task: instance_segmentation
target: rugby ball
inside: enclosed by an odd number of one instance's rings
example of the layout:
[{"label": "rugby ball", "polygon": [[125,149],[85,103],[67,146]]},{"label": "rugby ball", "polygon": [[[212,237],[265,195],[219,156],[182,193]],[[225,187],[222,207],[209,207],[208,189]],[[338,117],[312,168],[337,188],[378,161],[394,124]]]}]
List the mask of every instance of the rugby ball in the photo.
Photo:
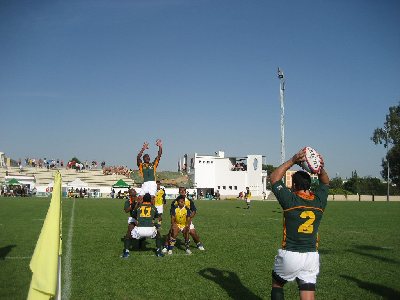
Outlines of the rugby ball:
[{"label": "rugby ball", "polygon": [[305,147],[305,161],[302,161],[300,165],[304,170],[308,172],[313,174],[317,174],[320,172],[321,166],[321,160],[319,155],[317,151],[311,147]]}]

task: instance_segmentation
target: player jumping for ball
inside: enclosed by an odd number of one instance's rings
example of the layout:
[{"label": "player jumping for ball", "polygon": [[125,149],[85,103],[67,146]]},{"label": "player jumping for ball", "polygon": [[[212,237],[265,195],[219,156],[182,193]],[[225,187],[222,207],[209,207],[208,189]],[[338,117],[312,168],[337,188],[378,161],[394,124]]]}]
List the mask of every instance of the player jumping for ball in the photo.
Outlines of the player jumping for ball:
[{"label": "player jumping for ball", "polygon": [[[155,160],[151,164],[149,154],[143,154],[144,151],[149,148],[149,144],[145,141],[140,151],[137,156],[137,167],[138,165],[140,175],[143,177],[143,183],[141,188],[140,197],[148,193],[152,196],[152,204],[154,204],[154,198],[157,191],[156,176],[156,170],[162,155],[162,141],[159,139],[155,142],[158,147],[158,154]],[[143,162],[141,158],[142,154],[143,156]]]}]

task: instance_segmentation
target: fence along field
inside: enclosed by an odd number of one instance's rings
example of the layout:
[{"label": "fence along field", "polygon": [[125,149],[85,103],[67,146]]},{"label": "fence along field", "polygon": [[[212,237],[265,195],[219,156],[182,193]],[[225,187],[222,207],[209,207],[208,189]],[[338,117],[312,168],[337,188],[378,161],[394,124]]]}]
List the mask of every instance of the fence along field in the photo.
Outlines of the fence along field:
[{"label": "fence along field", "polygon": [[[184,254],[183,245],[179,242],[174,255],[158,259],[154,253],[154,240],[148,240],[141,251],[131,251],[131,256],[126,260],[119,258],[123,245],[120,239],[125,234],[127,217],[123,210],[123,200],[97,199],[63,199],[63,298],[74,299],[162,299],[179,297],[185,299],[269,299],[271,284],[270,275],[274,257],[282,239],[282,212],[276,201],[253,201],[251,210],[244,210],[245,203],[236,200],[218,201],[197,201],[198,213],[194,222],[206,248],[204,252],[197,251],[192,242],[193,254],[189,256]],[[321,272],[318,279],[316,296],[320,299],[400,299],[400,237],[398,233],[398,226],[400,219],[400,202],[341,202],[329,201],[320,229]],[[0,198],[0,299],[26,299],[31,277],[29,264],[49,203],[49,199],[31,198]],[[285,289],[286,299],[298,299],[298,292],[295,284],[289,284]],[[162,230],[163,235],[167,233],[169,222],[165,217]],[[70,267],[65,269],[68,250]],[[73,233],[69,243],[68,235],[72,227]]]}]

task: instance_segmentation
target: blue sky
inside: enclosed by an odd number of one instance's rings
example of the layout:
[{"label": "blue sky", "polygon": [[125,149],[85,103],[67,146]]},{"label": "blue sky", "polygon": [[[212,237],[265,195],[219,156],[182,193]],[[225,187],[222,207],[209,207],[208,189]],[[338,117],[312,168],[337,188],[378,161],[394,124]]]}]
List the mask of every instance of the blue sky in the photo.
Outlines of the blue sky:
[{"label": "blue sky", "polygon": [[179,157],[186,153],[210,154],[222,149],[228,156],[265,155],[267,164],[280,165],[280,114],[278,66],[284,70],[286,78],[285,105],[285,131],[286,159],[306,145],[314,147],[324,156],[330,176],[349,177],[354,169],[361,176],[380,177],[381,161],[385,154],[384,146],[375,146],[370,139],[375,128],[382,127],[389,108],[400,102],[400,3],[396,1],[245,1],[212,0],[74,1],[0,1],[0,150],[15,159],[27,157],[58,158],[67,160],[75,156],[82,160],[104,160],[110,165],[125,165],[135,169],[136,156],[144,140],[152,143],[149,152],[152,158],[156,155],[155,139],[160,138],[164,140],[164,153],[160,166],[160,170],[175,170]]}]

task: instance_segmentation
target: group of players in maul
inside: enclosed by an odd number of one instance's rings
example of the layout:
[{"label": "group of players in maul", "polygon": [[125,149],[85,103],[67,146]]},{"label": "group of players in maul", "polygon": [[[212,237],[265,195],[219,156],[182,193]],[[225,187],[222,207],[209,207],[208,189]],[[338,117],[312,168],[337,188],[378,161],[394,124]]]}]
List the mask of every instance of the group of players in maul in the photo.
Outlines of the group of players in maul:
[{"label": "group of players in maul", "polygon": [[162,141],[157,139],[158,152],[157,157],[151,163],[149,154],[143,154],[144,151],[149,148],[149,144],[145,142],[137,156],[137,164],[140,174],[143,178],[143,184],[139,195],[134,188],[129,190],[129,199],[125,202],[124,211],[130,215],[128,219],[128,228],[124,240],[124,249],[121,258],[129,258],[129,252],[133,239],[139,240],[139,248],[143,239],[148,238],[156,239],[156,255],[162,257],[165,253],[172,254],[179,232],[183,234],[185,241],[186,254],[193,254],[189,248],[191,235],[198,249],[204,251],[205,249],[196,231],[192,221],[195,215],[197,210],[194,202],[186,197],[186,188],[182,187],[179,188],[179,195],[171,204],[170,212],[171,218],[171,227],[163,245],[160,233],[161,226],[165,201],[165,192],[160,185],[160,181],[156,180],[156,170],[162,155]]},{"label": "group of players in maul", "polygon": [[[318,247],[319,238],[318,229],[327,204],[329,184],[329,178],[324,168],[324,159],[319,155],[321,167],[318,173],[319,185],[315,190],[311,192],[311,178],[308,172],[298,171],[292,175],[292,186],[290,190],[284,183],[283,178],[287,171],[295,164],[299,165],[306,160],[305,148],[301,150],[273,171],[270,175],[272,190],[283,210],[283,234],[282,245],[275,257],[272,273],[272,280],[271,299],[277,300],[284,299],[284,286],[287,282],[296,281],[299,289],[300,299],[306,300],[315,298],[316,281],[320,266]],[[152,163],[148,154],[143,155],[144,151],[150,147],[146,141],[137,156],[137,165],[144,180],[139,196],[134,189],[130,189],[130,199],[125,202],[124,211],[129,213],[128,224],[128,229],[124,239],[124,249],[121,257],[128,258],[132,239],[156,238],[156,255],[162,257],[165,253],[172,254],[179,231],[183,234],[185,241],[186,253],[191,254],[189,247],[191,235],[199,250],[205,250],[195,229],[192,221],[197,212],[193,201],[187,198],[185,188],[179,188],[179,196],[170,204],[171,226],[163,245],[161,238],[160,229],[165,201],[165,191],[160,188],[160,182],[156,180],[156,170],[162,154],[162,141],[157,139],[158,155]]]}]

